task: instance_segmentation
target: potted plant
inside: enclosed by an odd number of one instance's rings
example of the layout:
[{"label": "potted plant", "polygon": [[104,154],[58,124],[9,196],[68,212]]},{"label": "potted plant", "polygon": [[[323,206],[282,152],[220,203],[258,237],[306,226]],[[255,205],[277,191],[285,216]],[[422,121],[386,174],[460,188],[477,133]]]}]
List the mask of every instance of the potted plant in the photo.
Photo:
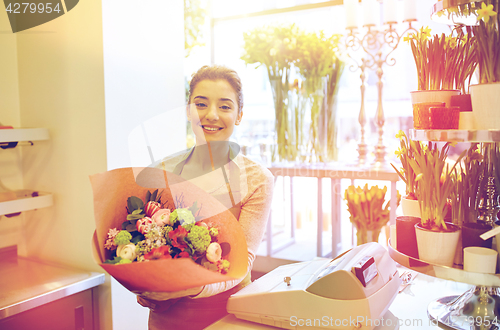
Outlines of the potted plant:
[{"label": "potted plant", "polygon": [[401,129],[396,136],[400,141],[400,146],[395,153],[400,161],[402,166],[399,170],[392,163],[391,165],[405,184],[406,185],[405,194],[402,198],[402,209],[403,215],[416,217],[420,218],[420,208],[418,202],[417,188],[418,182],[415,180],[416,176],[415,172],[411,166],[409,160],[414,158],[414,153],[418,153],[421,152],[422,147],[420,142],[409,140],[404,132]]},{"label": "potted plant", "polygon": [[478,246],[491,247],[492,240],[483,241],[479,235],[492,228],[478,219],[479,217],[478,207],[481,197],[479,193],[480,187],[484,182],[485,172],[487,168],[483,156],[478,150],[478,143],[473,143],[469,149],[461,164],[457,168],[453,176],[455,187],[452,193],[452,213],[453,219],[456,219],[457,224],[462,227],[462,247],[474,246]]},{"label": "potted plant", "polygon": [[460,155],[453,166],[450,168],[446,161],[450,143],[446,143],[439,151],[437,144],[430,142],[428,146],[414,153],[414,158],[409,160],[410,164],[415,172],[421,213],[421,222],[415,226],[419,258],[424,261],[439,265],[452,266],[454,259],[460,234],[460,227],[450,222],[445,222],[445,218],[448,213],[448,199],[451,198],[454,187],[453,174],[456,167],[465,153],[465,152]]},{"label": "potted plant", "polygon": [[[385,202],[385,195],[387,191],[387,186],[381,189],[377,186],[373,186],[369,188],[367,183],[363,188],[352,185],[347,188],[345,192],[345,197],[350,215],[350,221],[356,229],[357,246],[369,242],[377,242],[381,229],[386,225],[389,220],[390,212],[390,201]],[[399,205],[400,199],[400,195],[398,191],[397,196],[397,205]]]},{"label": "potted plant", "polygon": [[475,48],[477,56],[479,75],[479,84],[470,86],[471,99],[474,116],[477,123],[477,129],[500,129],[500,114],[497,109],[500,101],[500,30],[499,0],[486,0],[481,2],[481,7],[476,10],[478,25],[471,27],[475,38]]},{"label": "potted plant", "polygon": [[400,148],[395,152],[402,165],[399,170],[392,163],[391,165],[397,173],[406,186],[404,195],[401,200],[401,205],[403,216],[396,217],[396,247],[398,251],[415,258],[418,258],[418,254],[415,230],[415,224],[420,223],[420,206],[418,200],[418,194],[416,176],[415,172],[411,166],[409,160],[414,158],[414,153],[419,153],[422,148],[421,142],[409,140],[404,132],[401,129],[396,136],[400,141]]},{"label": "potted plant", "polygon": [[[471,37],[470,28],[466,28],[468,33],[459,28],[455,29],[450,35],[441,34],[441,36],[435,35],[431,37],[431,29],[422,27],[420,31],[405,38],[410,44],[417,69],[418,83],[418,90],[410,93],[414,110],[415,128],[431,129],[431,122],[438,122],[450,116],[455,116],[458,124],[459,112],[445,109],[436,110],[432,115],[430,107],[451,107],[451,97],[460,95],[461,89],[464,93],[476,66],[473,44],[473,37]],[[426,119],[432,117],[432,121]],[[435,123],[436,127],[441,125]]]}]

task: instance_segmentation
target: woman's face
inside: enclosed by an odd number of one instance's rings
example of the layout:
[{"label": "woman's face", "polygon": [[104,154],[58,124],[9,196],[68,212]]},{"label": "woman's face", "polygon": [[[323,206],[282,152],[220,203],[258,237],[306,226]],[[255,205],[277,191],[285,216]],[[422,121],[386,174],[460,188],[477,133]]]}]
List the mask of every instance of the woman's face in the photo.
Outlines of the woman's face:
[{"label": "woman's face", "polygon": [[195,87],[192,93],[190,103],[188,107],[188,119],[191,123],[193,131],[199,144],[207,141],[228,141],[233,132],[234,126],[239,124],[242,117],[242,111],[239,111],[236,93],[233,88],[226,80],[219,79],[217,80],[201,80]]}]

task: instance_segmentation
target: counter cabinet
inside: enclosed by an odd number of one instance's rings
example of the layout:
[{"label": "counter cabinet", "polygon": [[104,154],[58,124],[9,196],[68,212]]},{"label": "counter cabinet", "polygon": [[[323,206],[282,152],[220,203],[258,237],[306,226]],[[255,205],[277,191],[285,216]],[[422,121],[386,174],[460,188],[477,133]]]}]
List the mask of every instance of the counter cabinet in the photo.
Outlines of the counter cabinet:
[{"label": "counter cabinet", "polygon": [[36,259],[17,256],[17,250],[15,246],[0,249],[0,329],[18,330],[31,329],[99,329],[96,325],[99,320],[98,316],[97,291],[100,284],[104,283],[105,274],[90,272]]}]

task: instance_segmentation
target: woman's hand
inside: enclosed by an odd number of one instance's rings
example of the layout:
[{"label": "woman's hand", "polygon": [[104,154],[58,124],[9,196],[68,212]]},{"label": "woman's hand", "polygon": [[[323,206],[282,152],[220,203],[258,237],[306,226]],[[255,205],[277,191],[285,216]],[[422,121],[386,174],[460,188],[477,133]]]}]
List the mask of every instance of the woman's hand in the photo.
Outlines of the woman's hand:
[{"label": "woman's hand", "polygon": [[142,298],[160,301],[174,299],[183,297],[188,296],[193,296],[197,295],[202,291],[203,287],[194,287],[196,288],[192,288],[184,290],[171,292],[143,292],[137,297],[142,297]]},{"label": "woman's hand", "polygon": [[155,312],[160,312],[168,309],[172,305],[177,302],[181,298],[187,296],[193,296],[198,294],[202,291],[203,287],[196,287],[190,289],[172,292],[144,292],[138,293],[137,297],[137,301],[141,306],[146,307],[150,309]]}]

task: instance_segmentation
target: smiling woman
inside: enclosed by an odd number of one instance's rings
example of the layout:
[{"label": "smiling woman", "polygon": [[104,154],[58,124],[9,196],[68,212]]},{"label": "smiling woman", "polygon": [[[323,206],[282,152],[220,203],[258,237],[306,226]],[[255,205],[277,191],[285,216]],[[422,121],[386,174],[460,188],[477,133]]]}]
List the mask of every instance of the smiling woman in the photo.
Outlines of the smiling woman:
[{"label": "smiling woman", "polygon": [[274,179],[269,170],[239,153],[239,147],[229,140],[242,118],[243,98],[241,81],[235,71],[222,66],[204,66],[194,74],[190,82],[189,103],[186,109],[188,118],[196,138],[196,145],[186,152],[164,158],[153,166],[169,171],[198,186],[217,200],[234,215],[244,232],[248,250],[248,265],[246,277],[242,278],[198,287],[178,292],[160,292],[138,296],[138,302],[142,305],[150,308],[149,329],[203,329],[227,314],[226,305],[228,297],[250,283],[250,274],[257,249],[262,239],[270,211],[274,183]]}]

